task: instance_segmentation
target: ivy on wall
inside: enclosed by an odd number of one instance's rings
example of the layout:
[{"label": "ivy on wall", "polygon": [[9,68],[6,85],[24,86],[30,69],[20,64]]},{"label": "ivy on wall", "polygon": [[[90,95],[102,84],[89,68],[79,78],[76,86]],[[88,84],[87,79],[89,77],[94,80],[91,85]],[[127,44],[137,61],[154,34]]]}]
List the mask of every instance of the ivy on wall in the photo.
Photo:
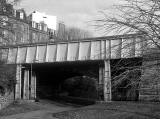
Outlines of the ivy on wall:
[{"label": "ivy on wall", "polygon": [[2,95],[2,96],[7,92],[12,92],[14,89],[16,82],[16,69],[15,71],[16,67],[15,65],[9,65],[3,64],[1,61],[0,63],[0,95]]}]

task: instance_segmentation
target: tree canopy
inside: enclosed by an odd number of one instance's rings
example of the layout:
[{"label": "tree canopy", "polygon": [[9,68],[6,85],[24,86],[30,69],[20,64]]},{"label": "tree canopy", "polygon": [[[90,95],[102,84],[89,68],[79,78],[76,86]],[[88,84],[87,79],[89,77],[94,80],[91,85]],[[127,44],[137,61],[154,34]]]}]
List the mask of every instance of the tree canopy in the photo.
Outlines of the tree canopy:
[{"label": "tree canopy", "polygon": [[65,33],[69,41],[70,40],[75,40],[87,38],[92,37],[91,33],[89,31],[82,29],[74,27],[70,27],[66,29]]},{"label": "tree canopy", "polygon": [[152,42],[158,46],[159,46],[158,42],[160,37],[160,0],[121,0],[119,4],[115,5],[110,9],[107,9],[100,12],[103,14],[103,18],[96,20],[98,28],[103,29],[106,34],[110,33],[110,32],[118,34],[138,33],[146,34],[145,35],[149,37],[148,38],[147,40],[151,40]]},{"label": "tree canopy", "polygon": [[[116,35],[119,34],[142,34],[143,36],[144,37],[140,41],[129,44],[127,47],[136,43],[138,44],[140,42],[143,47],[142,48],[143,56],[143,63],[138,66],[133,66],[134,62],[130,61],[126,61],[125,64],[132,64],[126,68],[124,64],[120,67],[116,66],[119,64],[115,64],[115,66],[111,68],[113,69],[112,70],[116,69],[117,71],[121,72],[120,74],[116,74],[115,77],[112,77],[112,86],[113,86],[117,87],[114,89],[118,89],[120,85],[122,87],[119,89],[123,88],[129,88],[131,92],[128,93],[129,95],[132,94],[138,90],[140,90],[140,85],[143,81],[143,85],[148,86],[156,85],[155,87],[159,85],[159,67],[159,63],[154,63],[154,61],[158,62],[154,55],[158,58],[159,58],[160,41],[160,0],[120,0],[120,2],[108,9],[101,11],[103,17],[99,18],[96,22],[96,27],[105,32],[105,34],[109,34],[111,33]],[[127,80],[127,85],[124,87],[122,85],[124,82],[125,84]],[[125,44],[125,43],[128,39],[121,43]],[[122,58],[119,62],[123,61],[123,59]],[[150,83],[146,84],[147,80]],[[153,90],[156,92],[158,89]],[[148,63],[147,65],[147,61],[151,61]],[[141,63],[142,61],[138,61]],[[113,71],[112,76],[114,72]],[[137,63],[136,61],[135,64]]]}]

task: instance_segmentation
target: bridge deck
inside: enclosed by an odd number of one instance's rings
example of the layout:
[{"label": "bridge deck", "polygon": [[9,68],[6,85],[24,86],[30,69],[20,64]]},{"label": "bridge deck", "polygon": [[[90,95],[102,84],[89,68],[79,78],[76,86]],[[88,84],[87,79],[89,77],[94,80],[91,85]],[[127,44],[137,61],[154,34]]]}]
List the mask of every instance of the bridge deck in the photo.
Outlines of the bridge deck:
[{"label": "bridge deck", "polygon": [[29,44],[10,46],[1,47],[0,50],[0,60],[1,60],[8,64],[14,64],[33,63],[37,63],[54,62],[75,61],[95,60],[114,59],[125,58],[140,57],[142,53],[142,47],[141,36],[135,35],[126,35],[128,36],[103,37],[91,39],[81,40],[77,41],[63,42],[42,43],[34,44]]}]

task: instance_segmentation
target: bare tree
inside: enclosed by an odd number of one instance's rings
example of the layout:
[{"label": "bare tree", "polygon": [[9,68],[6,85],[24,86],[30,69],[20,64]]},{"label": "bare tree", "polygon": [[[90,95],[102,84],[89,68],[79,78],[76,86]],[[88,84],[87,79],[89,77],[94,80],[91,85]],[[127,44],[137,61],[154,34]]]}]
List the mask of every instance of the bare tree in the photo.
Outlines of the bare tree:
[{"label": "bare tree", "polygon": [[66,28],[65,33],[65,37],[69,40],[76,40],[81,39],[88,38],[92,36],[90,32],[79,28],[73,27],[68,27],[70,28]]},{"label": "bare tree", "polygon": [[[151,53],[146,55],[149,60],[153,55],[150,57],[147,56],[155,53],[152,52],[153,44],[159,51],[160,47],[160,0],[121,0],[119,4],[113,6],[111,9],[107,9],[100,12],[103,14],[103,18],[96,20],[96,25],[99,29],[104,31],[107,34],[111,33],[118,34],[142,34],[144,39],[140,42],[143,42],[143,49],[145,52],[149,52]],[[150,81],[150,85],[156,82],[157,86],[159,82],[157,80],[159,77],[154,70],[155,70],[154,65],[159,65],[156,63],[152,64],[150,63],[146,65],[141,65],[146,67],[144,67],[134,66],[132,61],[132,65],[129,67],[122,66],[117,68],[118,62],[112,69],[120,70],[119,71],[123,69],[123,71],[119,74],[115,75],[113,79],[113,87],[114,85],[117,89],[117,86],[122,84],[126,79],[126,78],[129,79],[128,84],[124,86],[127,88],[131,86],[133,90],[139,90],[141,82],[141,76],[138,76],[140,71],[141,72],[145,70],[144,69],[148,68],[150,70],[148,73],[148,78],[153,78],[153,74],[155,80]],[[146,48],[146,46],[148,47],[149,46],[151,48]],[[129,63],[128,61],[125,63]],[[136,74],[137,76],[133,76]],[[132,94],[131,92],[129,95]]]},{"label": "bare tree", "polygon": [[[97,20],[98,24],[97,26],[105,31],[105,33],[109,33],[112,32],[120,34],[136,33],[140,33],[144,34],[149,37],[148,38],[147,40],[149,40],[159,47],[158,43],[160,36],[160,1],[158,0],[121,0],[121,3],[117,5],[114,5],[113,8],[105,11],[102,11],[104,18],[102,19]],[[110,12],[112,12],[112,14],[107,14]],[[115,11],[116,9],[116,13]]]}]

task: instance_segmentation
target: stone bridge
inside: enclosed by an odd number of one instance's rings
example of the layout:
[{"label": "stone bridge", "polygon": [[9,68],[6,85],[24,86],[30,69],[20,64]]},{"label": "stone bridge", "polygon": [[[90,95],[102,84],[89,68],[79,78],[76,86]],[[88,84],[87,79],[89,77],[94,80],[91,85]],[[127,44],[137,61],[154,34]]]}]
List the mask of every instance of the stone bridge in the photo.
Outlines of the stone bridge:
[{"label": "stone bridge", "polygon": [[[132,35],[127,35],[123,36],[123,35],[118,36],[100,37],[80,40],[74,41],[58,41],[45,43],[27,44],[23,44],[7,46],[1,46],[0,51],[0,60],[6,63],[7,64],[15,64],[17,65],[16,74],[16,78],[17,82],[15,92],[15,98],[18,99],[32,99],[36,98],[36,74],[32,70],[32,65],[37,64],[57,63],[66,62],[70,62],[101,61],[105,64],[103,65],[105,66],[99,67],[99,81],[103,82],[104,94],[104,100],[106,101],[110,101],[112,100],[111,91],[111,75],[110,60],[112,59],[133,58],[137,57],[141,57],[142,53],[143,42],[142,41],[143,36],[139,35],[131,34]],[[31,66],[31,68],[30,69],[24,68],[24,65],[28,65]],[[24,75],[22,77],[22,70],[24,71]]]},{"label": "stone bridge", "polygon": [[111,59],[130,58],[137,57],[141,56],[142,52],[142,43],[140,37],[142,37],[143,36],[133,35],[128,35],[126,36],[119,36],[105,37],[101,37],[76,41],[58,41],[47,43],[27,44],[16,45],[0,47],[2,48],[0,50],[1,60],[8,64],[14,64],[37,63],[58,62],[76,61],[95,60],[106,60]]}]

